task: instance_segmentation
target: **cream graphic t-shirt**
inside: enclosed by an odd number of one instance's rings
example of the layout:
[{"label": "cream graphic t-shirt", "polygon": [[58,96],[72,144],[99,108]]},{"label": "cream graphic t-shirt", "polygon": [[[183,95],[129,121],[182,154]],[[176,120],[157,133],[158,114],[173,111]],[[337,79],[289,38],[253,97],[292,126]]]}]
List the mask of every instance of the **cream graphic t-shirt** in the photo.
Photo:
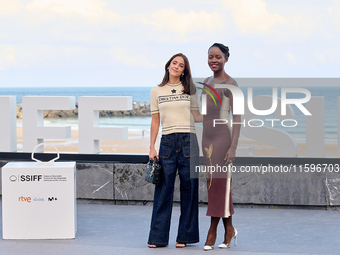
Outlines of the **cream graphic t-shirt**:
[{"label": "cream graphic t-shirt", "polygon": [[194,133],[195,130],[194,120],[190,110],[198,110],[199,108],[197,102],[197,91],[194,95],[182,94],[183,87],[182,83],[173,85],[167,84],[161,87],[159,86],[151,88],[151,114],[158,113],[160,114],[160,120],[162,127],[162,134],[181,133]]}]

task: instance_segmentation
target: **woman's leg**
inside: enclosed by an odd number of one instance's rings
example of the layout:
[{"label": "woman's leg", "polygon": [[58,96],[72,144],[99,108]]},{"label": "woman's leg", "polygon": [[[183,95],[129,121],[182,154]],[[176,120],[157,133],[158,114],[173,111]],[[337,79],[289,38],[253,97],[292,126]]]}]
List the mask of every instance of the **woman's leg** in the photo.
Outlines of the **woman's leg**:
[{"label": "woman's leg", "polygon": [[195,170],[195,165],[198,165],[198,150],[197,139],[194,134],[178,134],[177,153],[178,151],[178,169],[180,180],[180,192],[181,214],[179,222],[178,233],[176,241],[181,244],[192,243],[199,242],[198,217],[198,178],[190,173]]},{"label": "woman's leg", "polygon": [[185,244],[186,243],[194,243],[199,242],[198,217],[198,179],[194,178],[189,178],[190,174],[188,172],[187,176],[183,176],[187,174],[180,174],[180,199],[181,213],[179,221],[177,241],[179,243]]},{"label": "woman's leg", "polygon": [[217,228],[220,218],[218,217],[211,217],[211,222],[210,227],[208,232],[207,237],[205,244],[205,245],[212,246],[214,245],[216,240],[217,234]]},{"label": "woman's leg", "polygon": [[150,247],[159,246],[163,246],[168,245],[171,217],[173,200],[173,196],[174,184],[176,175],[177,167],[177,160],[175,148],[173,144],[173,135],[165,135],[167,136],[162,136],[159,154],[160,164],[162,165],[163,171],[162,183],[155,186],[153,209],[148,243]]},{"label": "woman's leg", "polygon": [[234,233],[234,228],[232,222],[232,216],[227,217],[229,218],[225,218],[221,219],[223,220],[223,222],[225,230],[224,242],[222,243],[229,244],[230,244],[231,238],[233,237]]}]

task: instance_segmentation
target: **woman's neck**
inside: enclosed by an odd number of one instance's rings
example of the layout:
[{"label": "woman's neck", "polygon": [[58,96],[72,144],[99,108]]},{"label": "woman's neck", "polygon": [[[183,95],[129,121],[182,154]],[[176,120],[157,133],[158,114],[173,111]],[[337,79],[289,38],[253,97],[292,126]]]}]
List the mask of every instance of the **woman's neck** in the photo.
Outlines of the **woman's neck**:
[{"label": "woman's neck", "polygon": [[177,77],[169,76],[168,84],[177,84],[181,82],[179,77]]},{"label": "woman's neck", "polygon": [[221,69],[221,70],[214,72],[214,73],[213,77],[216,78],[227,78],[228,76],[224,70],[225,69]]}]

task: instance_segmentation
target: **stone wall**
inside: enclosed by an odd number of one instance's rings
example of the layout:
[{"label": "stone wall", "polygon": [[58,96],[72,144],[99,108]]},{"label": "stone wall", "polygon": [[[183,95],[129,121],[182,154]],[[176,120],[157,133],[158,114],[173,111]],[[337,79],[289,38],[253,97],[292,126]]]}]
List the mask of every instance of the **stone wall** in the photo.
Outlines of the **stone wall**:
[{"label": "stone wall", "polygon": [[[321,206],[325,207],[340,206],[340,182],[339,173],[325,175],[319,174],[296,173],[286,174],[279,174],[275,173],[262,175],[257,173],[233,173],[232,182],[233,203],[243,205],[294,206]],[[129,202],[135,202],[146,203],[153,200],[154,186],[144,180],[144,175],[146,168],[145,164],[100,163],[99,163],[77,163],[76,167],[77,195],[78,198],[90,201],[105,201],[118,203]],[[205,173],[200,173],[199,186],[199,200],[202,204],[207,202],[207,190],[205,178]],[[179,181],[177,176],[175,186],[174,201],[179,201]],[[0,161],[0,168],[8,162]]]}]

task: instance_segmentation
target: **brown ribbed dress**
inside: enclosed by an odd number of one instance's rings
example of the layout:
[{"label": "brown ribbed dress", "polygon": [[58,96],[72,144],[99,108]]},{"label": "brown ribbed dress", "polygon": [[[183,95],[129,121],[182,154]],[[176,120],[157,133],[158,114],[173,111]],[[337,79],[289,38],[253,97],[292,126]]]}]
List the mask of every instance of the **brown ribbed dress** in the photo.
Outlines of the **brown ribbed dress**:
[{"label": "brown ribbed dress", "polygon": [[[231,134],[230,127],[226,124],[221,124],[213,126],[214,119],[227,119],[229,122],[230,108],[229,97],[226,89],[216,89],[222,101],[222,106],[216,96],[213,92],[212,92],[217,104],[216,106],[211,96],[207,95],[207,113],[203,118],[203,137],[202,144],[204,157],[207,170],[209,166],[215,166],[215,169],[225,166],[225,162],[224,159],[227,152],[231,145]],[[231,173],[221,171],[219,172],[207,173],[208,203],[207,216],[227,218],[234,213],[231,190]]]}]

